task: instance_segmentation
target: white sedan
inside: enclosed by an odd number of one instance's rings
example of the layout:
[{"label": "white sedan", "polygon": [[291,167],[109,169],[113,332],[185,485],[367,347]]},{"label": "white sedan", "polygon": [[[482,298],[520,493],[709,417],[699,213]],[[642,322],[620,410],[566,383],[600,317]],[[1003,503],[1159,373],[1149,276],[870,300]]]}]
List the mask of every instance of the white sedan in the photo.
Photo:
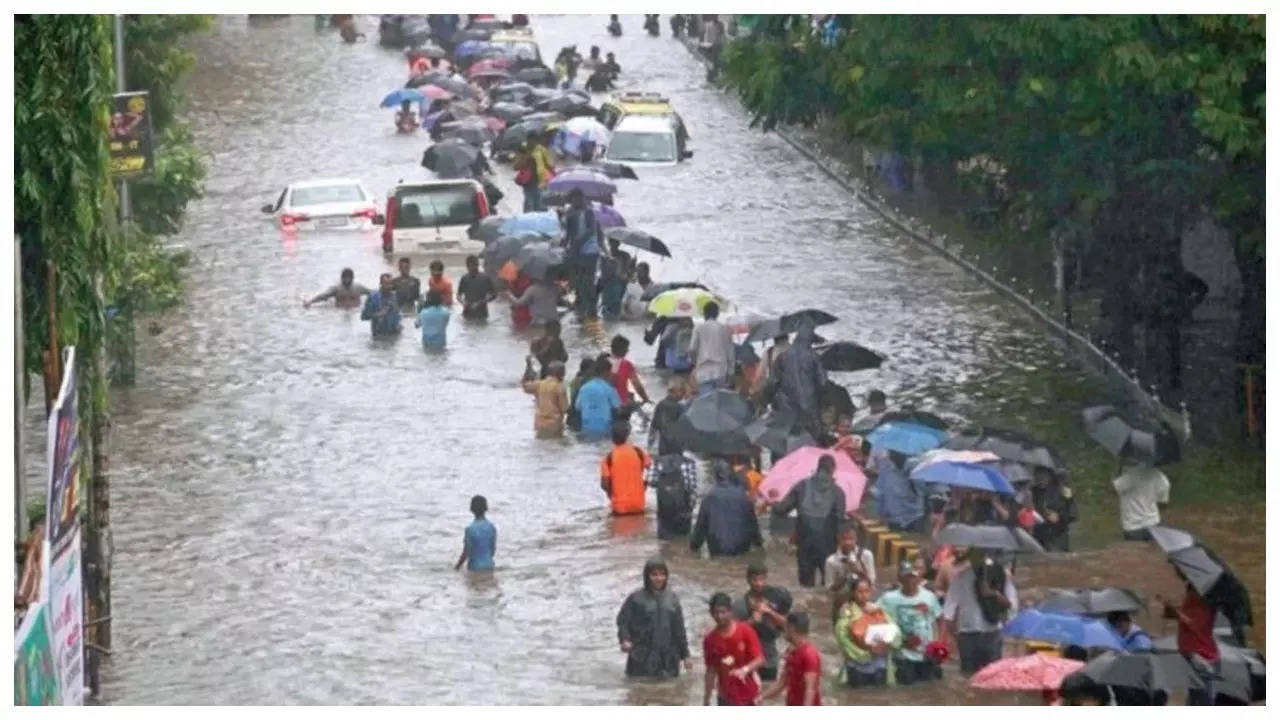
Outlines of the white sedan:
[{"label": "white sedan", "polygon": [[290,184],[281,193],[275,203],[262,206],[261,211],[272,216],[283,230],[292,231],[303,229],[366,229],[371,227],[377,214],[374,196],[356,179],[318,179]]}]

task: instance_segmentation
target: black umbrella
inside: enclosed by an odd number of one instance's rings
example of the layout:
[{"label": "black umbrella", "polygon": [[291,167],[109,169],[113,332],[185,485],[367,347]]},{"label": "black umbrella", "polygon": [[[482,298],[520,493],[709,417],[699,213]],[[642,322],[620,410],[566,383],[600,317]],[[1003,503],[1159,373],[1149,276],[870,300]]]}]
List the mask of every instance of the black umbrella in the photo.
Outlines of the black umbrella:
[{"label": "black umbrella", "polygon": [[[1245,703],[1260,702],[1265,701],[1266,670],[1265,659],[1257,649],[1240,647],[1218,640],[1216,644],[1221,662],[1220,678],[1215,683],[1215,691]],[[1177,635],[1170,635],[1152,640],[1153,652],[1160,653],[1178,653]]]},{"label": "black umbrella", "polygon": [[452,138],[434,144],[428,147],[424,153],[422,160],[422,166],[433,171],[441,178],[469,177],[472,173],[472,166],[480,156],[480,151],[475,147],[458,138]]},{"label": "black umbrella", "polygon": [[503,29],[507,26],[505,22],[496,18],[482,18],[472,20],[468,27],[472,29],[480,29],[494,31]]},{"label": "black umbrella", "polygon": [[444,77],[436,77],[425,83],[439,87],[459,97],[468,97],[479,100],[483,96],[483,92],[478,88],[465,81],[449,76]]},{"label": "black umbrella", "polygon": [[511,82],[497,85],[489,90],[490,97],[496,102],[512,102],[527,107],[529,103],[527,101],[534,91],[534,87],[528,83],[518,82]]},{"label": "black umbrella", "polygon": [[698,288],[711,292],[710,288],[697,282],[686,282],[676,282],[654,283],[642,291],[640,300],[643,302],[648,302],[658,295],[669,290],[685,288]]},{"label": "black umbrella", "polygon": [[448,57],[448,53],[442,48],[436,45],[427,43],[419,47],[406,50],[405,53],[410,62],[420,59],[443,59]]},{"label": "black umbrella", "polygon": [[1203,688],[1203,683],[1187,661],[1181,655],[1160,653],[1117,654],[1108,651],[1089,662],[1078,672],[1100,684],[1123,688],[1131,688],[1150,693],[1161,689],[1167,693],[1175,690]]},{"label": "black umbrella", "polygon": [[1161,421],[1159,430],[1151,431],[1141,429],[1121,415],[1113,406],[1103,405],[1085,409],[1082,414],[1086,433],[1111,453],[1123,458],[1149,461],[1156,466],[1176,462],[1180,459],[1181,448],[1173,429]]},{"label": "black umbrella", "polygon": [[452,74],[448,71],[437,69],[432,69],[422,74],[411,77],[406,86],[413,87],[418,87],[429,84],[435,84],[439,82],[445,82],[453,80]]},{"label": "black umbrella", "polygon": [[852,428],[855,433],[865,435],[880,425],[889,422],[904,422],[922,425],[944,431],[948,429],[949,425],[944,419],[932,413],[908,408],[898,411],[890,411],[875,415],[864,416],[854,423]]},{"label": "black umbrella", "polygon": [[564,251],[560,248],[545,242],[533,242],[526,245],[519,250],[513,260],[520,272],[535,280],[546,280],[553,269],[562,265],[564,261]]},{"label": "black umbrella", "polygon": [[498,237],[495,241],[487,243],[482,253],[486,269],[496,273],[506,262],[515,259],[521,249],[533,243],[546,241],[545,237],[538,234],[527,233],[519,235]]},{"label": "black umbrella", "polygon": [[534,85],[546,87],[555,87],[557,80],[555,73],[550,69],[544,66],[537,66],[524,68],[516,71],[513,76],[517,80]]},{"label": "black umbrella", "polygon": [[829,371],[842,372],[848,372],[879,368],[884,358],[877,353],[856,343],[845,341],[832,343],[819,352],[823,368]]},{"label": "black umbrella", "polygon": [[796,332],[805,325],[815,327],[835,322],[839,319],[825,311],[814,309],[806,309],[799,311],[785,314],[777,318],[767,320],[754,327],[747,335],[746,342],[760,342],[783,335],[789,335]]},{"label": "black umbrella", "polygon": [[468,233],[469,237],[480,240],[486,243],[491,243],[502,237],[502,227],[510,218],[502,216],[491,215],[484,218],[469,228]]},{"label": "black umbrella", "polygon": [[443,138],[458,138],[476,146],[496,140],[497,135],[483,121],[475,122],[467,120],[439,124],[437,128]]},{"label": "black umbrella", "polygon": [[501,119],[505,123],[513,123],[532,112],[529,108],[514,102],[496,102],[487,109],[485,113]]},{"label": "black umbrella", "polygon": [[827,380],[823,388],[820,398],[820,407],[830,407],[835,409],[837,416],[845,415],[852,416],[855,411],[855,406],[847,389],[832,380]]},{"label": "black umbrella", "polygon": [[1043,554],[1045,549],[1029,534],[1020,528],[1000,525],[972,525],[957,523],[952,523],[943,528],[936,539],[936,543],[976,548]]},{"label": "black umbrella", "polygon": [[603,160],[595,160],[595,161],[584,163],[583,166],[603,173],[612,179],[629,179],[636,180],[638,177],[635,171],[631,166],[618,162]]},{"label": "black umbrella", "polygon": [[617,240],[620,244],[638,248],[661,256],[670,258],[671,254],[666,245],[659,239],[643,231],[626,227],[614,227],[605,230],[604,234],[607,239]]},{"label": "black umbrella", "polygon": [[568,91],[567,93],[554,96],[535,105],[536,109],[569,114],[576,109],[590,105],[590,97],[573,91]]},{"label": "black umbrella", "polygon": [[1038,605],[1036,609],[1047,612],[1082,615],[1104,615],[1111,612],[1139,612],[1146,609],[1145,603],[1139,594],[1132,590],[1125,588],[1108,587],[1099,589],[1052,589],[1047,599]]},{"label": "black umbrella", "polygon": [[947,449],[983,451],[990,452],[1005,460],[1032,466],[1044,467],[1058,473],[1065,473],[1065,466],[1055,449],[1023,433],[986,426],[973,426],[961,430],[946,441],[942,447]]},{"label": "black umbrella", "polygon": [[796,426],[794,415],[786,412],[772,412],[756,419],[745,428],[748,439],[754,444],[781,455],[786,455],[799,448],[816,445],[816,440],[802,428]]},{"label": "black umbrella", "polygon": [[1158,526],[1150,529],[1151,537],[1166,554],[1166,558],[1180,575],[1214,608],[1223,614],[1229,620],[1233,633],[1238,640],[1243,641],[1243,628],[1253,624],[1251,599],[1248,592],[1232,569],[1213,551],[1189,533],[1172,528]]},{"label": "black umbrella", "polygon": [[490,39],[493,33],[491,29],[480,27],[474,27],[461,29],[455,32],[451,39],[453,44],[457,45],[470,40],[481,41],[486,41]]},{"label": "black umbrella", "polygon": [[704,394],[693,400],[672,428],[669,439],[691,451],[720,455],[749,455],[750,443],[744,429],[751,422],[753,413],[750,404],[738,393],[727,390],[716,390]]}]

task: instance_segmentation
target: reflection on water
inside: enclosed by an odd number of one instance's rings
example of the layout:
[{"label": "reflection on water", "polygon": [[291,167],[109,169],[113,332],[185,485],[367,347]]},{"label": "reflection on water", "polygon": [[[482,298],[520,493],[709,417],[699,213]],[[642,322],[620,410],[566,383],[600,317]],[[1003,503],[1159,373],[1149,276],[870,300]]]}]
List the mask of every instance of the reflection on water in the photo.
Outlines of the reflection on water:
[{"label": "reflection on water", "polygon": [[[139,387],[119,395],[115,429],[115,654],[104,682],[105,700],[120,703],[698,703],[701,676],[658,685],[624,682],[613,622],[620,602],[640,584],[640,567],[654,553],[666,554],[694,641],[711,626],[705,601],[716,589],[743,590],[746,558],[713,562],[655,538],[653,518],[608,518],[596,474],[604,444],[534,441],[531,400],[517,387],[529,336],[511,331],[501,304],[488,324],[451,323],[448,353],[427,356],[409,322],[399,339],[374,342],[358,311],[300,306],[350,266],[367,286],[389,268],[374,233],[280,235],[256,209],[289,182],[310,177],[354,176],[380,195],[399,179],[417,178],[425,137],[397,135],[378,98],[405,81],[404,57],[369,42],[347,47],[302,16],[260,27],[226,16],[212,36],[195,41],[201,62],[188,88],[189,113],[203,146],[216,153],[206,198],[194,206],[180,241],[195,251],[188,303],[165,318],[162,335],[141,338]],[[679,167],[645,170],[639,182],[622,181],[617,204],[630,223],[666,240],[676,258],[651,261],[657,279],[703,279],[747,307],[767,312],[815,305],[842,317],[825,334],[866,343],[890,358],[879,371],[841,377],[857,399],[875,385],[893,398],[1014,425],[1043,412],[1047,389],[1083,380],[1039,334],[954,267],[904,241],[775,137],[752,131],[737,103],[702,84],[702,68],[670,38],[607,37],[602,17],[534,18],[545,56],[570,42],[618,53],[627,88],[666,92],[689,124],[698,158]],[[486,494],[498,535],[497,573],[477,577],[453,571],[473,494]],[[953,676],[934,688],[850,694],[824,680],[824,696],[837,703],[1014,702],[1019,698],[973,696]],[[775,582],[793,585],[795,565],[776,543],[767,551]],[[640,371],[650,375],[651,355],[637,326],[618,326],[632,339]],[[599,348],[571,325],[564,334],[572,361]],[[814,630],[828,664],[837,657],[822,610]],[[520,200],[518,190],[504,177],[508,211]],[[376,20],[364,17],[362,30],[376,38]],[[430,258],[413,255],[420,274]]]}]

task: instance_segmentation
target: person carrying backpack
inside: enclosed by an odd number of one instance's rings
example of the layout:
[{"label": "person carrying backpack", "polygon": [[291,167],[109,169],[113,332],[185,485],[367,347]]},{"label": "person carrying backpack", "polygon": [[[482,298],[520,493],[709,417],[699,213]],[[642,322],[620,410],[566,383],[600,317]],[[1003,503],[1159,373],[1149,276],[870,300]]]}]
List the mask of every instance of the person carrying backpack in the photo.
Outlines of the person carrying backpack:
[{"label": "person carrying backpack", "polygon": [[948,634],[954,637],[959,653],[962,674],[970,675],[1001,658],[1003,651],[1002,629],[1005,619],[1018,610],[1018,600],[1011,576],[1004,567],[977,549],[969,550],[970,565],[954,577],[949,585],[941,616]]},{"label": "person carrying backpack", "polygon": [[671,539],[688,535],[692,527],[697,479],[696,465],[692,459],[680,453],[659,455],[649,469],[649,485],[656,490],[658,523],[657,534],[660,539]]}]

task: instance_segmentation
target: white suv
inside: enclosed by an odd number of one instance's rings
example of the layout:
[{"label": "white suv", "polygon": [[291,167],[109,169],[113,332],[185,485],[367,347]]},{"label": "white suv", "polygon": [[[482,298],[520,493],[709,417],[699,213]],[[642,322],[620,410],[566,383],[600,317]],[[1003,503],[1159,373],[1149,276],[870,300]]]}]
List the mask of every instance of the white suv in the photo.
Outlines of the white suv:
[{"label": "white suv", "polygon": [[480,183],[467,179],[399,183],[388,194],[385,216],[376,219],[383,222],[382,245],[384,253],[401,252],[416,248],[430,252],[468,254],[481,252],[484,243],[471,239],[468,233],[471,227],[489,215],[488,200]]}]

